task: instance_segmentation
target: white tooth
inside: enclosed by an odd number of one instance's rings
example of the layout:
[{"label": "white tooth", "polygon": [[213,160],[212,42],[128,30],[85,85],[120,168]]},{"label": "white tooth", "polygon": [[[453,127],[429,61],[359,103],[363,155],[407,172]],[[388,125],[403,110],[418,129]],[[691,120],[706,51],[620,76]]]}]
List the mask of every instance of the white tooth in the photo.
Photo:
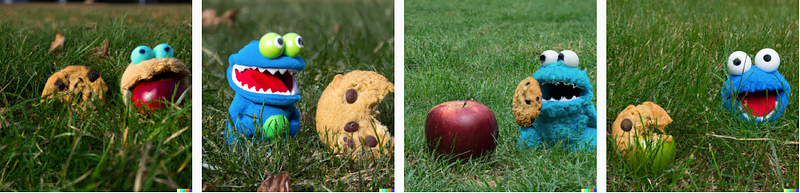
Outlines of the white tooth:
[{"label": "white tooth", "polygon": [[258,71],[263,73],[267,68],[258,67],[258,69],[257,67]]},{"label": "white tooth", "polygon": [[284,74],[287,70],[288,69],[279,69],[280,74]]},{"label": "white tooth", "polygon": [[272,93],[274,92],[270,89],[272,88],[270,88],[264,92],[268,93]]},{"label": "white tooth", "polygon": [[291,94],[293,95],[297,95],[299,92],[299,88],[296,82],[293,85],[292,91]]},{"label": "white tooth", "polygon": [[246,66],[236,65],[234,67],[237,71],[242,72],[247,69],[248,69]]},{"label": "white tooth", "polygon": [[258,91],[259,93],[263,93],[264,92],[263,88],[260,88]]},{"label": "white tooth", "polygon": [[277,70],[277,69],[270,68],[266,69],[271,73],[269,74],[273,74],[274,75]]},{"label": "white tooth", "polygon": [[242,84],[242,87],[246,89],[249,89],[248,85],[245,83],[246,84]]},{"label": "white tooth", "polygon": [[573,95],[572,98],[573,100],[579,98],[577,96]]}]

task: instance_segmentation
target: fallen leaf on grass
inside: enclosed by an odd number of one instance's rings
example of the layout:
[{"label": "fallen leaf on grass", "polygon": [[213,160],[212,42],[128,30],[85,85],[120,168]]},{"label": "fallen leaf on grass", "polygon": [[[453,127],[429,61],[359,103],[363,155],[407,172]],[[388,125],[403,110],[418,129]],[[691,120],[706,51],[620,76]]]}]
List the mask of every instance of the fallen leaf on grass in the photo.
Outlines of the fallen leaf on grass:
[{"label": "fallen leaf on grass", "polygon": [[202,27],[206,27],[213,26],[217,25],[221,23],[224,23],[228,25],[233,25],[233,24],[235,20],[237,14],[238,16],[239,10],[237,9],[232,9],[225,12],[217,18],[217,11],[213,9],[207,9],[202,12]]},{"label": "fallen leaf on grass", "polygon": [[52,52],[55,51],[59,51],[63,49],[65,41],[65,39],[61,34],[61,32],[58,32],[53,42],[51,42],[50,50],[48,51]]},{"label": "fallen leaf on grass", "polygon": [[269,174],[269,178],[265,179],[257,190],[257,192],[291,192],[293,191],[290,184],[290,176],[291,176],[288,172],[284,171],[277,175],[273,175]]},{"label": "fallen leaf on grass", "polygon": [[97,47],[93,48],[93,52],[94,52],[92,56],[95,57],[104,58],[109,56],[109,50],[110,46],[109,39],[105,39],[103,43],[100,47]]}]

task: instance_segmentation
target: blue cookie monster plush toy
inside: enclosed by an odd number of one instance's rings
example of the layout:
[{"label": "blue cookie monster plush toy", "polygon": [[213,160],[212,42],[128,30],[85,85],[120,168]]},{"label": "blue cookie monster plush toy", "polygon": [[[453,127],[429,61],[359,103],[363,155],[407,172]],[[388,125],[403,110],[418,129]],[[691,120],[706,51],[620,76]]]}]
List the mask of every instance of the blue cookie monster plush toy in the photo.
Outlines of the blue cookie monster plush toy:
[{"label": "blue cookie monster plush toy", "polygon": [[778,53],[772,49],[766,48],[759,51],[755,57],[754,66],[751,59],[745,52],[737,51],[731,54],[727,61],[727,69],[731,76],[724,84],[721,90],[722,100],[723,98],[722,106],[729,111],[738,115],[742,119],[758,123],[765,122],[772,122],[782,115],[789,102],[789,97],[791,90],[789,83],[777,70],[780,64],[780,59]]},{"label": "blue cookie monster plush toy", "polygon": [[539,57],[543,66],[531,76],[539,82],[542,95],[542,106],[538,117],[531,126],[526,127],[520,126],[521,135],[518,144],[524,148],[535,147],[540,144],[549,147],[558,143],[567,144],[570,151],[579,151],[586,150],[593,151],[596,146],[597,131],[596,126],[596,110],[592,101],[593,96],[592,85],[585,71],[578,69],[578,57],[576,53],[570,50],[565,50],[560,53],[548,49]]},{"label": "blue cookie monster plush toy", "polygon": [[278,136],[288,131],[288,136],[294,136],[298,133],[300,114],[294,104],[301,99],[297,83],[292,74],[301,71],[305,68],[305,62],[299,55],[303,47],[303,38],[294,33],[285,34],[282,38],[278,33],[271,32],[266,34],[258,41],[252,41],[238,52],[229,56],[229,66],[227,70],[227,77],[229,85],[236,93],[229,108],[230,122],[225,133],[228,143],[235,144],[239,137],[255,138],[258,130],[264,139],[273,140]]}]

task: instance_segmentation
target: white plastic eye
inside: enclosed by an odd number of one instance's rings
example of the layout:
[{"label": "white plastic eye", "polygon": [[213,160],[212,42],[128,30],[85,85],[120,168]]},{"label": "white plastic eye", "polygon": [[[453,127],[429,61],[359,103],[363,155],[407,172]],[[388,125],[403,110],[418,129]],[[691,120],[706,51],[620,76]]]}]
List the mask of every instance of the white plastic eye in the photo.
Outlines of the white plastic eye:
[{"label": "white plastic eye", "polygon": [[579,59],[577,55],[574,51],[568,50],[564,50],[559,54],[558,59],[558,60],[563,61],[563,63],[570,67],[578,67],[579,63]]},{"label": "white plastic eye", "polygon": [[554,63],[558,61],[558,55],[559,55],[556,51],[550,50],[546,50],[541,54],[539,58],[542,65],[546,65]]},{"label": "white plastic eye", "polygon": [[755,63],[758,68],[766,72],[771,72],[775,70],[779,67],[780,63],[780,58],[778,54],[775,50],[768,48],[764,48],[757,53],[755,57]]},{"label": "white plastic eye", "polygon": [[277,37],[272,41],[274,41],[273,44],[279,49],[283,49],[284,45],[284,40],[282,39],[283,38],[279,36]]},{"label": "white plastic eye", "polygon": [[741,51],[736,51],[730,55],[727,61],[727,68],[729,73],[735,75],[740,75],[749,70],[751,69],[752,63],[751,59],[745,52]]}]

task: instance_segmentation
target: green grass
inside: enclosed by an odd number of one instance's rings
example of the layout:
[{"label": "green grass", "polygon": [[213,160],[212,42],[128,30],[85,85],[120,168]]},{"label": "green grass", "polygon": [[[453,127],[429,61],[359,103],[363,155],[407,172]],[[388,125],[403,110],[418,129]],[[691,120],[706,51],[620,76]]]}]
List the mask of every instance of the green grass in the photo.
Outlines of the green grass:
[{"label": "green grass", "polygon": [[[334,151],[321,142],[315,127],[316,104],[322,92],[336,74],[341,74],[355,70],[370,70],[386,76],[390,81],[394,81],[393,44],[393,1],[362,1],[358,0],[312,1],[273,1],[258,3],[240,0],[236,1],[203,1],[203,9],[214,8],[220,13],[235,8],[241,11],[233,26],[223,25],[205,28],[203,32],[203,129],[203,186],[205,191],[255,191],[269,173],[276,174],[284,170],[292,174],[290,183],[295,191],[377,191],[381,188],[394,188],[394,157],[389,156],[367,161],[351,161],[345,156],[336,156]],[[271,31],[281,34],[296,32],[304,38],[305,46],[302,56],[306,63],[306,69],[294,76],[300,85],[301,100],[296,104],[301,114],[300,132],[295,138],[283,139],[268,145],[255,145],[250,141],[241,146],[232,149],[225,141],[223,133],[228,119],[228,108],[235,94],[228,84],[225,72],[228,66],[228,57],[250,42]],[[393,98],[391,93],[377,108],[381,113],[378,118],[383,124],[393,128]]]},{"label": "green grass", "polygon": [[[153,46],[166,42],[176,50],[175,56],[190,66],[191,62],[191,28],[187,25],[191,20],[189,5],[154,6],[97,5],[91,6],[79,5],[31,4],[29,5],[0,7],[0,59],[0,191],[174,191],[179,188],[191,188],[191,103],[187,102],[179,109],[173,108],[148,116],[141,115],[132,107],[124,105],[119,90],[119,80],[130,61],[130,53],[136,46],[143,45]],[[81,110],[59,102],[38,102],[48,76],[68,65],[83,65],[95,68],[110,87],[105,104],[95,109]],[[65,50],[58,54],[48,54],[48,48],[59,30],[66,37]],[[91,57],[91,48],[99,46],[106,38],[110,39],[110,58],[99,59]]]},{"label": "green grass", "polygon": [[[652,100],[666,109],[674,121],[666,129],[677,141],[677,154],[675,162],[667,172],[650,174],[633,170],[614,149],[610,142],[607,153],[609,191],[781,191],[785,188],[798,188],[798,54],[798,1],[730,1],[643,1],[608,1],[608,112],[607,125],[610,134],[611,125],[618,115],[626,106]],[[770,125],[754,125],[735,117],[721,107],[720,89],[728,75],[725,69],[725,62],[730,54],[737,50],[745,51],[753,57],[761,48],[774,48],[781,56],[781,65],[778,69],[793,87],[790,103],[784,115]],[[769,138],[775,140],[759,141],[737,140],[706,135],[711,133],[740,138]]]},{"label": "green grass", "polygon": [[[410,0],[405,2],[405,159],[405,191],[473,191],[482,192],[517,191],[579,191],[584,188],[596,188],[596,152],[568,153],[552,149],[518,149],[519,127],[515,123],[511,109],[512,94],[521,80],[532,75],[540,66],[538,56],[545,50],[573,50],[578,53],[580,60],[580,69],[587,71],[590,79],[596,80],[596,6],[594,2],[576,1],[553,2],[549,1],[515,1],[511,0],[495,1],[446,1],[442,0],[430,1]],[[426,151],[423,126],[428,111],[439,103],[454,100],[465,100],[470,98],[487,106],[493,111],[498,121],[500,135],[497,148],[491,157],[462,163],[446,161]]]}]

